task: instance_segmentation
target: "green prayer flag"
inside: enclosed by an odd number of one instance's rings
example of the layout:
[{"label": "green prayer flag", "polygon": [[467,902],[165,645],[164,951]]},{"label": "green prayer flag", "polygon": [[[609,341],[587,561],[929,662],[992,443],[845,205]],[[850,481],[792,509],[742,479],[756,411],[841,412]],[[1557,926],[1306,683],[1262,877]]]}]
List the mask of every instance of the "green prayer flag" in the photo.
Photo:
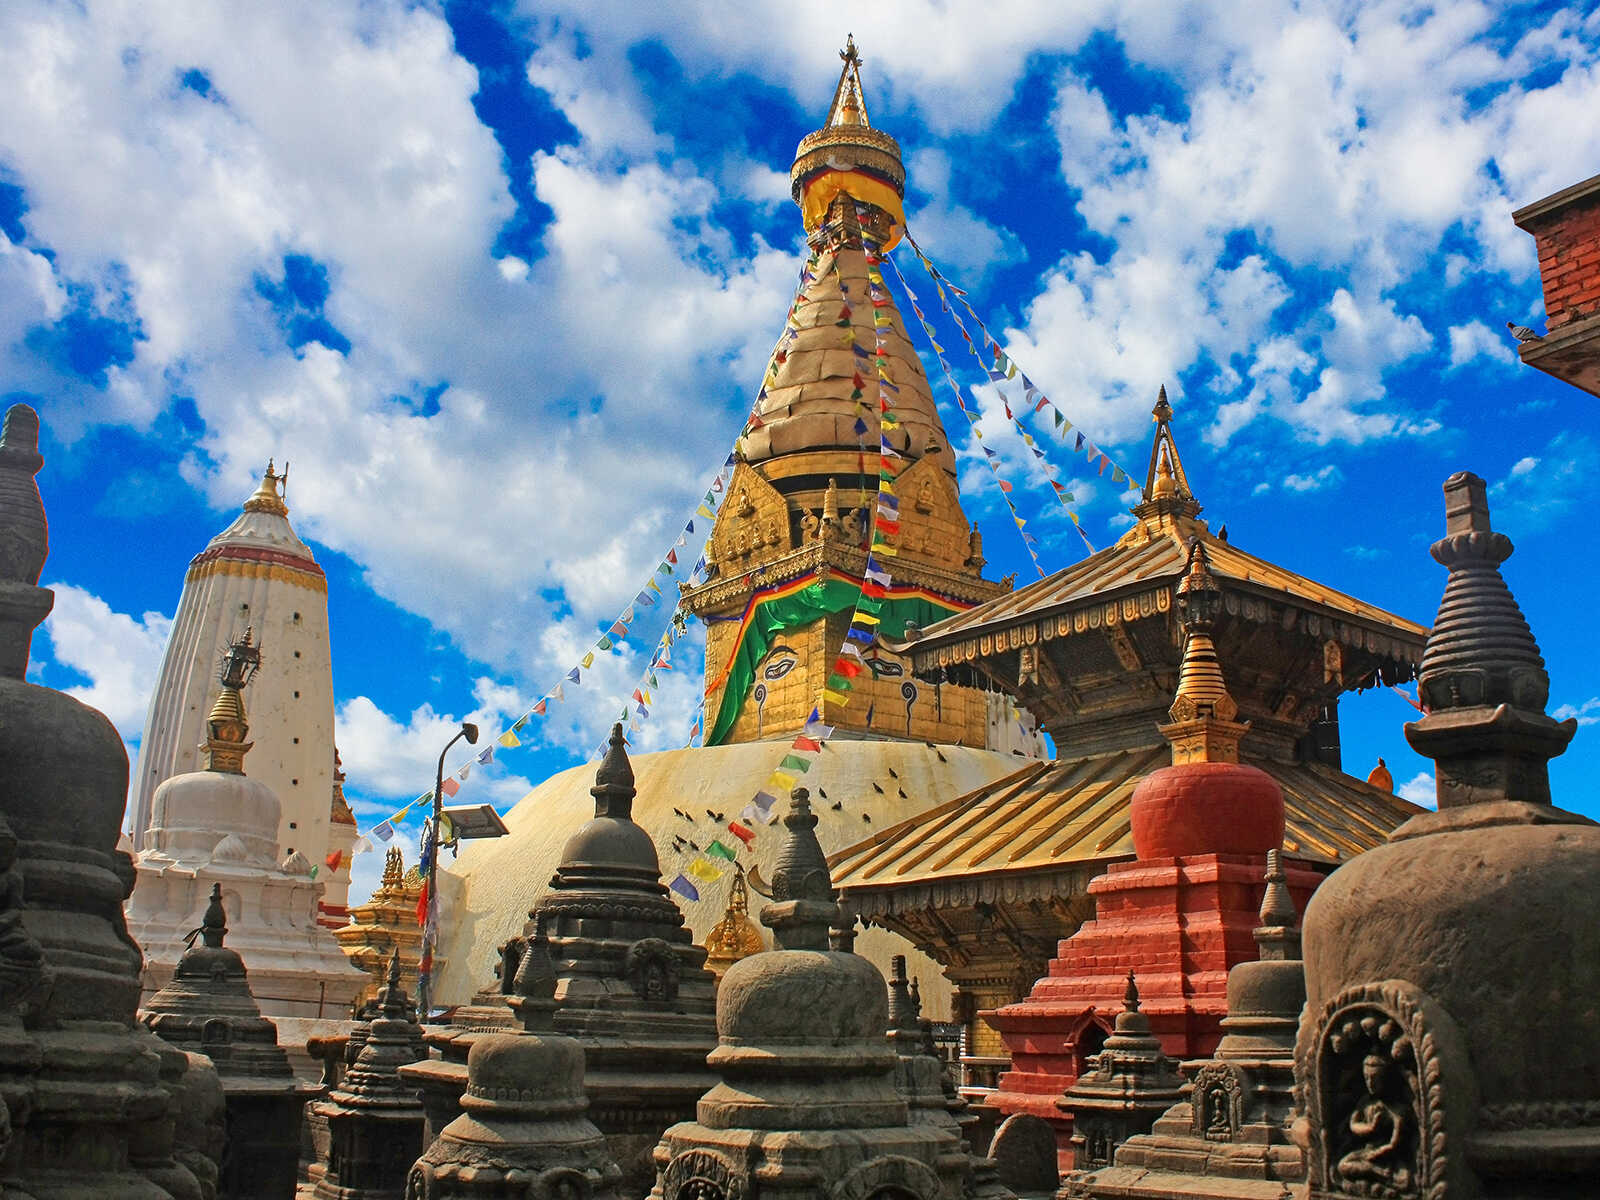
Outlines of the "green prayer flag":
[{"label": "green prayer flag", "polygon": [[808,771],[811,764],[809,760],[797,755],[790,754],[785,756],[780,765],[779,770],[795,770],[803,773]]},{"label": "green prayer flag", "polygon": [[713,840],[707,848],[706,853],[710,856],[721,858],[730,861],[735,861],[737,856],[734,851],[730,849],[718,840]]}]

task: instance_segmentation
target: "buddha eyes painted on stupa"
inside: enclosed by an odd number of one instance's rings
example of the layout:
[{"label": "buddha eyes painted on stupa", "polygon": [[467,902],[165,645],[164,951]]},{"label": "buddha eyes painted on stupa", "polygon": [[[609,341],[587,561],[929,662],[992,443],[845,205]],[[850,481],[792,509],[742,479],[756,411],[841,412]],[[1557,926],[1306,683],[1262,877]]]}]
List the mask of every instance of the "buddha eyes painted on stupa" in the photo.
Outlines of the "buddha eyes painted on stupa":
[{"label": "buddha eyes painted on stupa", "polygon": [[762,678],[771,681],[776,681],[785,677],[800,662],[797,653],[785,644],[780,643],[774,646],[762,667]]},{"label": "buddha eyes painted on stupa", "polygon": [[875,655],[864,658],[864,662],[871,670],[875,678],[880,677],[900,678],[904,673],[905,669],[902,662],[880,655]]}]

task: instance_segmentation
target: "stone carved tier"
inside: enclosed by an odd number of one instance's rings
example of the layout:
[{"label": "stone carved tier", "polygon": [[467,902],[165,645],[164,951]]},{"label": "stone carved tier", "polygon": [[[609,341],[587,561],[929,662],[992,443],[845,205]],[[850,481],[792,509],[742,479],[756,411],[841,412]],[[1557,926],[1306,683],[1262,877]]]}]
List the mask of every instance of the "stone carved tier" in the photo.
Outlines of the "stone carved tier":
[{"label": "stone carved tier", "polygon": [[471,1041],[466,1062],[465,1094],[459,1097],[459,1114],[445,1126],[412,1169],[405,1200],[462,1200],[527,1195],[559,1200],[614,1200],[623,1173],[609,1154],[606,1138],[587,1116],[584,1052],[576,1040],[553,1033],[555,975],[543,937],[536,935],[522,956],[509,1000],[527,1027],[521,1034],[479,1032]]},{"label": "stone carved tier", "polygon": [[[1136,861],[1115,864],[1089,885],[1097,915],[1059,945],[1057,955],[1025,1000],[982,1015],[1003,1037],[1013,1061],[989,1103],[1006,1114],[1029,1114],[1048,1121],[1057,1132],[1060,1171],[1072,1170],[1072,1117],[1056,1104],[1103,1046],[1124,996],[1127,973],[1136,969],[1140,979],[1141,1017],[1166,1054],[1181,1060],[1209,1057],[1223,1036],[1230,970],[1256,956],[1257,910],[1266,853],[1280,846],[1285,828],[1283,791],[1266,771],[1238,760],[1238,743],[1248,727],[1239,721],[1210,633],[1222,602],[1201,543],[1194,542],[1176,595],[1186,637],[1176,696],[1162,730],[1172,745],[1173,765],[1155,770],[1140,782],[1129,803]],[[1294,864],[1286,868],[1287,885],[1302,904],[1322,878],[1313,870]],[[1146,503],[1183,510],[1185,488],[1174,482]]]},{"label": "stone carved tier", "polygon": [[220,1182],[222,1196],[290,1199],[294,1195],[300,1146],[301,1115],[306,1099],[317,1090],[297,1083],[273,1023],[264,1018],[251,992],[243,960],[223,943],[227,928],[220,884],[214,884],[201,927],[191,935],[191,944],[176,965],[171,982],[154,995],[140,1016],[148,1030],[180,1051],[206,1054],[216,1067],[225,1102],[227,1140]]},{"label": "stone carved tier", "polygon": [[23,404],[8,410],[0,440],[0,821],[0,1098],[4,1099],[0,1138],[4,1151],[0,1188],[8,1194],[149,1200],[202,1194],[193,1174],[172,1164],[169,1076],[164,1080],[162,1057],[134,1022],[139,996],[140,951],[127,933],[121,905],[134,884],[131,861],[117,846],[129,776],[121,738],[102,714],[63,694],[25,682],[33,630],[52,608],[53,594],[37,585],[48,551],[47,520],[34,476],[40,469],[38,414]]},{"label": "stone carved tier", "polygon": [[915,1200],[951,1200],[960,1195],[970,1166],[956,1130],[913,1119],[896,1083],[898,1057],[885,1038],[889,1010],[883,976],[864,958],[829,948],[830,927],[843,926],[804,787],[796,789],[784,823],[788,831],[761,921],[773,930],[776,949],[751,956],[731,966],[719,990],[717,1013],[719,1043],[708,1062],[721,1079],[699,1102],[697,1119],[670,1128],[655,1151],[657,1200],[730,1200],[748,1195],[825,1195],[853,1200],[888,1194]]},{"label": "stone carved tier", "polygon": [[[631,819],[635,781],[619,725],[613,728],[608,751],[595,776],[595,816],[571,837],[549,886],[533,907],[523,937],[506,948],[506,967],[519,977],[530,946],[546,946],[554,978],[554,1030],[577,1040],[583,1049],[591,1117],[606,1136],[612,1157],[623,1169],[622,1195],[643,1197],[654,1177],[648,1154],[669,1125],[692,1117],[698,1099],[716,1079],[706,1068],[706,1056],[715,1044],[715,977],[705,967],[706,952],[695,944],[682,914],[662,883],[656,849],[649,835]],[[512,1007],[528,1014],[527,994]]]},{"label": "stone carved tier", "polygon": [[313,1193],[317,1200],[396,1200],[404,1193],[411,1166],[423,1149],[424,1110],[413,1089],[401,1080],[398,1069],[416,1059],[422,1030],[411,1017],[409,999],[399,984],[399,954],[391,955],[389,978],[379,1000],[379,1014],[370,1021],[362,1047],[338,1088],[310,1107],[328,1129],[328,1158]]},{"label": "stone carved tier", "polygon": [[1307,1005],[1296,1048],[1297,1106],[1303,1116],[1310,1194],[1318,1198],[1365,1196],[1446,1198],[1582,1194],[1600,1173],[1600,929],[1591,902],[1600,886],[1600,825],[1550,805],[1547,760],[1564,749],[1577,727],[1543,714],[1549,684],[1536,644],[1498,569],[1513,547],[1490,526],[1484,481],[1463,471],[1445,482],[1446,534],[1432,552],[1451,572],[1420,678],[1428,715],[1405,728],[1413,747],[1435,759],[1441,810],[1413,817],[1382,846],[1339,868],[1317,892],[1306,913],[1304,932]]},{"label": "stone carved tier", "polygon": [[1294,1043],[1306,992],[1295,913],[1278,852],[1270,852],[1259,926],[1254,932],[1261,957],[1234,967],[1228,979],[1228,1016],[1222,1023],[1224,1035],[1213,1058],[1184,1064],[1186,1097],[1158,1118],[1148,1135],[1131,1138],[1116,1151],[1114,1165],[1076,1171],[1065,1180],[1065,1195],[1098,1200],[1173,1193],[1218,1200],[1237,1200],[1277,1193],[1284,1185],[1301,1183],[1305,1175],[1303,1151],[1290,1139],[1294,1116]]}]

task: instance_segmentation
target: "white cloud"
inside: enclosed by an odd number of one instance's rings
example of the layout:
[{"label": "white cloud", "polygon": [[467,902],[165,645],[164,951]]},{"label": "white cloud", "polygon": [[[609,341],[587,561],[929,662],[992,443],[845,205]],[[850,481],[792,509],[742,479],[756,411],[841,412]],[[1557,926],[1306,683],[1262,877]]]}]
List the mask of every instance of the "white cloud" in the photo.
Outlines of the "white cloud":
[{"label": "white cloud", "polygon": [[137,616],[116,612],[102,599],[79,586],[63,583],[47,584],[56,594],[53,610],[42,626],[52,662],[87,679],[88,683],[61,689],[105,714],[129,745],[138,743],[150,697],[171,628],[171,618],[154,611]]},{"label": "white cloud", "polygon": [[1284,477],[1282,482],[1285,489],[1298,493],[1304,493],[1316,491],[1337,483],[1343,478],[1338,466],[1330,463],[1310,473],[1292,473]]},{"label": "white cloud", "polygon": [[1580,726],[1587,726],[1600,723],[1600,697],[1592,697],[1578,705],[1566,704],[1559,705],[1551,714],[1556,720],[1563,721],[1575,717]]},{"label": "white cloud", "polygon": [[1427,771],[1421,771],[1397,788],[1396,792],[1401,798],[1428,809],[1435,809],[1437,805],[1437,791],[1434,773]]},{"label": "white cloud", "polygon": [[1539,454],[1523,456],[1514,462],[1503,477],[1490,483],[1489,496],[1494,513],[1494,526],[1515,538],[1521,533],[1531,533],[1545,528],[1588,493],[1589,483],[1600,470],[1600,452],[1590,438],[1564,430],[1555,436]]},{"label": "white cloud", "polygon": [[1480,320],[1474,320],[1464,324],[1451,326],[1448,331],[1450,352],[1450,369],[1458,369],[1482,357],[1498,363],[1509,365],[1516,363],[1516,356],[1511,346],[1509,332],[1492,330]]}]

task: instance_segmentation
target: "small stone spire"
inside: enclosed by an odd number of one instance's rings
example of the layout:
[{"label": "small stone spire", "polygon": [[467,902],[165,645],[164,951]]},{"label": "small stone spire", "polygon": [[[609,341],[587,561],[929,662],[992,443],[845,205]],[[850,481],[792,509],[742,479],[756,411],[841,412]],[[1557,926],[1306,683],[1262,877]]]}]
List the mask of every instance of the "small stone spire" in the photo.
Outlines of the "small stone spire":
[{"label": "small stone spire", "polygon": [[[212,884],[208,905],[203,915],[202,924],[195,932],[199,934],[205,947],[216,949],[223,947],[227,928],[225,911],[222,899],[220,881]],[[190,946],[195,935],[191,933],[189,940]]]},{"label": "small stone spire", "polygon": [[1267,866],[1264,878],[1266,885],[1259,913],[1260,926],[1253,931],[1261,961],[1290,961],[1300,959],[1301,935],[1296,925],[1297,915],[1281,863],[1281,851],[1270,849],[1267,853]]},{"label": "small stone spire", "polygon": [[383,1015],[390,1020],[399,1020],[405,1018],[408,998],[401,986],[400,971],[399,948],[394,946],[386,974],[384,987],[379,992],[378,1003]]},{"label": "small stone spire", "polygon": [[1175,591],[1185,643],[1175,699],[1168,713],[1172,723],[1158,727],[1171,744],[1173,765],[1194,762],[1239,762],[1239,743],[1248,728],[1248,722],[1236,722],[1237,705],[1229,693],[1211,633],[1222,606],[1222,592],[1211,572],[1203,542],[1191,538],[1188,566]]},{"label": "small stone spire", "polygon": [[16,404],[7,411],[0,439],[0,523],[6,535],[0,547],[0,675],[21,679],[26,675],[33,631],[53,606],[53,593],[37,586],[49,548],[48,527],[42,502],[34,477],[44,464],[38,450],[39,420],[36,411],[24,404]]},{"label": "small stone spire", "polygon": [[760,915],[761,922],[773,929],[777,948],[788,950],[829,950],[829,928],[842,920],[825,857],[815,833],[817,819],[809,805],[809,790],[798,786],[791,793],[791,809],[783,818],[787,833],[773,874],[772,903],[765,906]]},{"label": "small stone spire", "polygon": [[549,953],[549,943],[541,920],[536,921],[534,933],[526,941],[507,1003],[521,1020],[526,1032],[548,1032],[554,1028],[555,994],[558,981],[557,974]]},{"label": "small stone spire", "polygon": [[247,741],[249,728],[241,692],[260,667],[260,648],[252,645],[252,630],[247,627],[241,639],[232,644],[224,658],[219,680],[221,689],[207,719],[206,769],[220,773],[243,774],[243,759],[254,743]]},{"label": "small stone spire", "polygon": [[631,805],[636,794],[634,774],[626,751],[622,724],[615,723],[611,732],[608,749],[596,773],[596,784],[590,791],[596,800],[595,817],[610,817],[631,821]]},{"label": "small stone spire", "polygon": [[891,1034],[915,1034],[920,1043],[920,1031],[918,1025],[916,1008],[911,995],[904,955],[894,955],[891,959],[891,973],[888,982],[888,1023]]},{"label": "small stone spire", "polygon": [[1140,1002],[1135,973],[1130,969],[1124,996],[1125,1012],[1135,1013],[1140,1010]]},{"label": "small stone spire", "polygon": [[274,473],[274,460],[270,459],[257,490],[246,500],[243,506],[244,512],[264,512],[285,517],[289,513],[284,499],[288,470],[288,463],[282,475]]},{"label": "small stone spire", "polygon": [[1432,546],[1433,557],[1451,572],[1425,649],[1419,679],[1420,696],[1429,714],[1404,728],[1409,743],[1422,755],[1435,759],[1439,809],[1505,800],[1549,805],[1548,759],[1563,753],[1578,727],[1575,718],[1559,723],[1545,714],[1550,682],[1536,640],[1498,568],[1514,552],[1510,538],[1491,529],[1486,484],[1480,477],[1463,470],[1445,481],[1446,536]]}]

